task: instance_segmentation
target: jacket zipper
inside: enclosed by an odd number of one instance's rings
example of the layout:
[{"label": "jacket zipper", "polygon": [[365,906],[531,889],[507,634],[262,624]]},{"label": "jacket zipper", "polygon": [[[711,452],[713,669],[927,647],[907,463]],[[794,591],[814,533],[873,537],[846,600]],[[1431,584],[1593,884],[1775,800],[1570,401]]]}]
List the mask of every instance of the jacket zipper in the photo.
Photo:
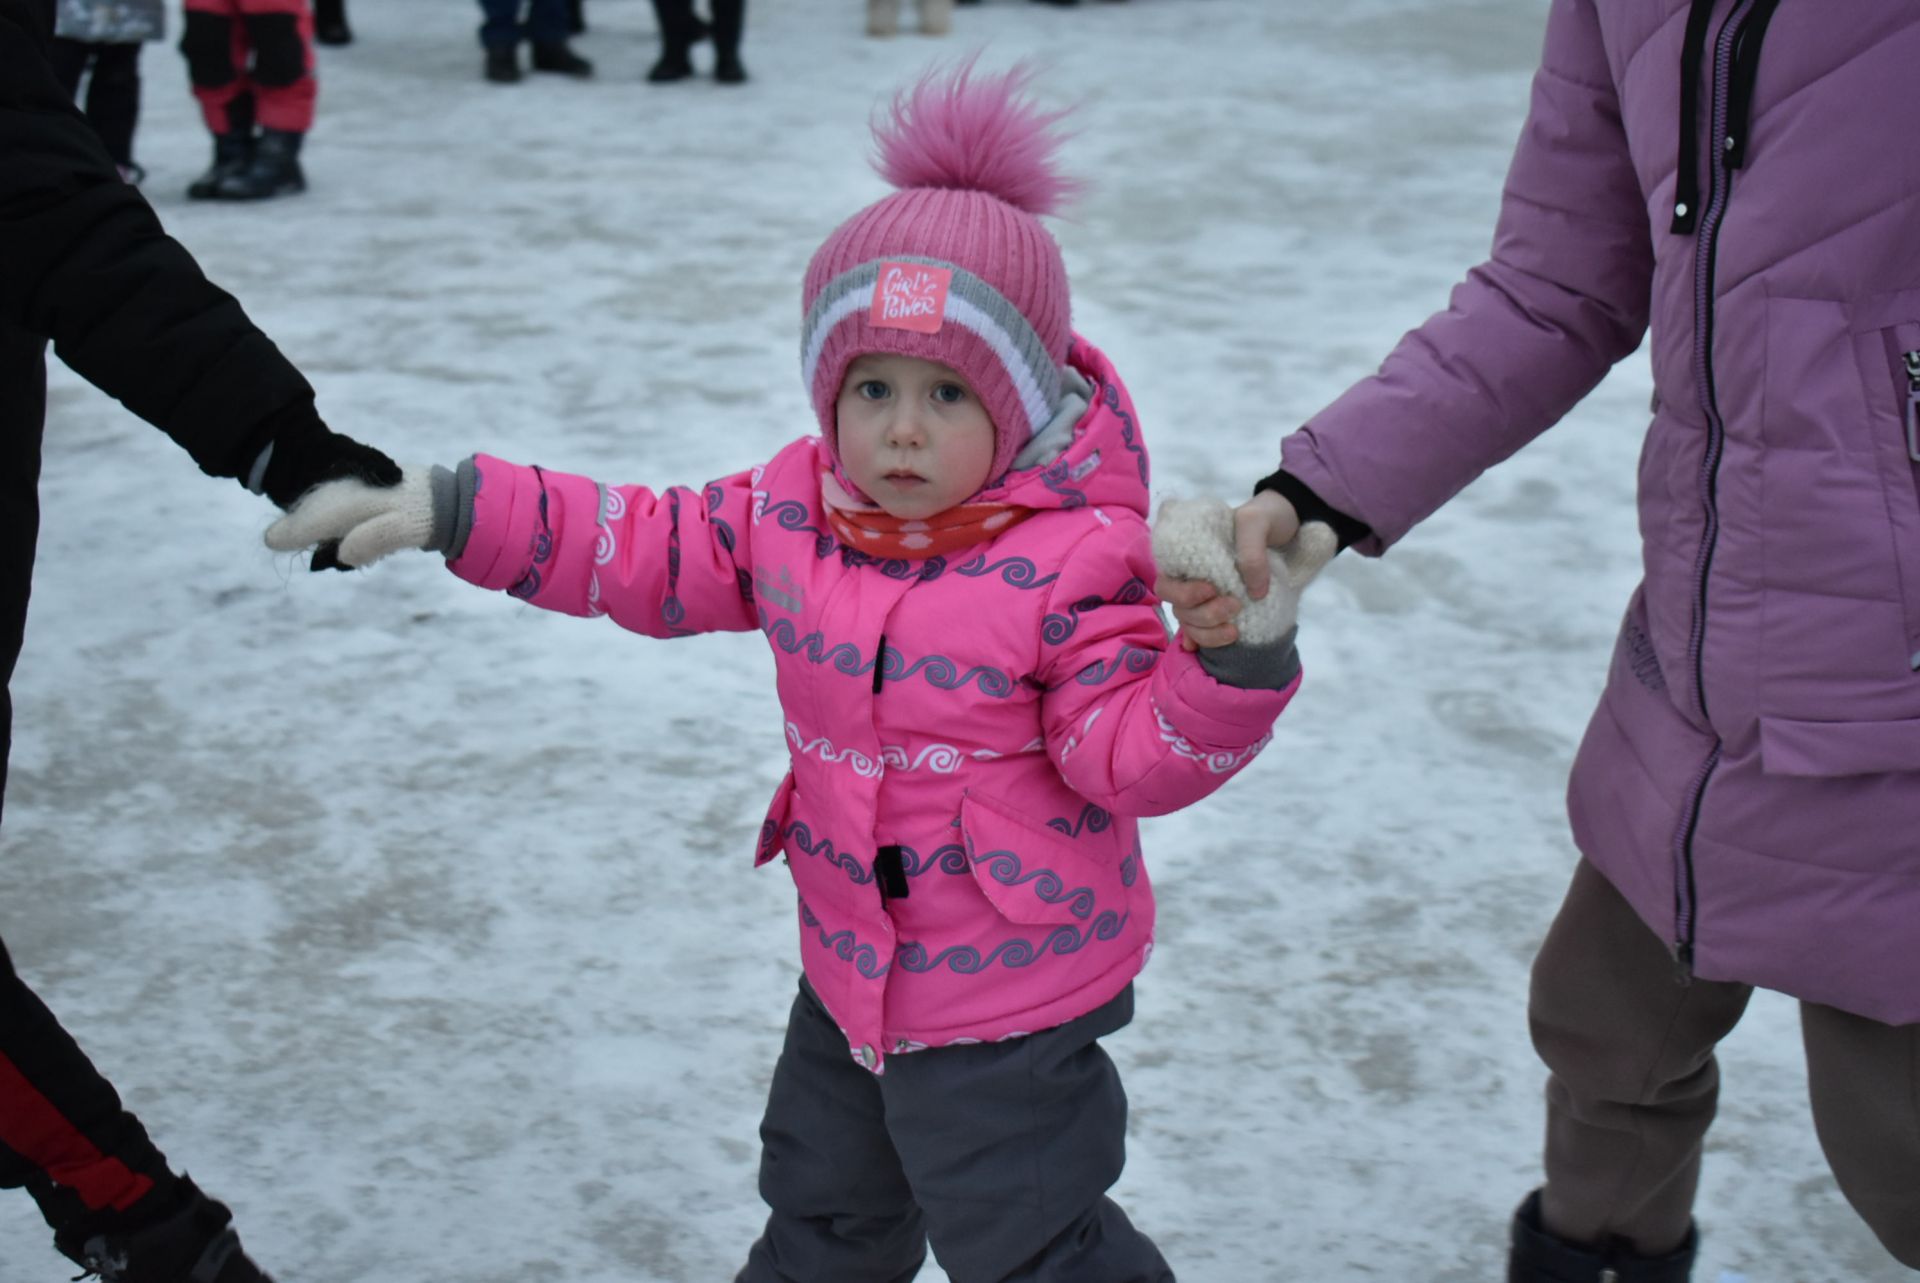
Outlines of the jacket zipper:
[{"label": "jacket zipper", "polygon": [[1909,459],[1920,464],[1920,349],[1902,353],[1902,359],[1908,384],[1905,412],[1905,422]]},{"label": "jacket zipper", "polygon": [[[1715,41],[1709,142],[1711,182],[1707,204],[1699,216],[1695,279],[1695,339],[1694,368],[1697,391],[1708,428],[1708,439],[1699,474],[1703,527],[1695,568],[1694,618],[1689,644],[1695,703],[1703,722],[1708,722],[1704,667],[1704,643],[1711,567],[1718,535],[1717,474],[1726,434],[1717,403],[1712,358],[1713,326],[1713,289],[1718,236],[1730,195],[1731,181],[1727,146],[1731,90],[1729,73],[1755,0],[1736,0]],[[1696,928],[1693,844],[1706,789],[1719,760],[1721,748],[1717,738],[1689,792],[1676,842],[1674,951],[1681,983],[1690,979]],[[1757,50],[1748,50],[1742,64],[1750,68],[1757,59]],[[1691,78],[1698,70],[1688,65],[1682,73]]]}]

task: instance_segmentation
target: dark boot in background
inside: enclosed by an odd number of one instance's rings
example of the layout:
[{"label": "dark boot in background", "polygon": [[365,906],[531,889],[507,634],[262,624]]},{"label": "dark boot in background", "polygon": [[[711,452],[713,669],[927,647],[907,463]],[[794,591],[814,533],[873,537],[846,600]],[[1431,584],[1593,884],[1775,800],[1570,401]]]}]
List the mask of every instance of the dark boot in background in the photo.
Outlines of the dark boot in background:
[{"label": "dark boot in background", "polygon": [[216,195],[223,200],[250,201],[303,192],[307,187],[298,157],[304,135],[293,131],[264,129],[254,145],[252,160],[239,172],[222,180]]},{"label": "dark boot in background", "polygon": [[647,74],[647,80],[653,83],[666,83],[686,79],[694,74],[690,56],[691,47],[712,34],[712,29],[692,12],[691,0],[652,0],[661,40],[661,54]]},{"label": "dark boot in background", "polygon": [[520,82],[522,75],[518,60],[517,45],[502,45],[487,48],[483,72],[484,79],[490,82],[507,84]]},{"label": "dark boot in background", "polygon": [[55,1233],[55,1246],[60,1252],[105,1283],[270,1283],[273,1281],[242,1251],[229,1208],[205,1195],[184,1176],[155,1215],[141,1217],[147,1200],[163,1197],[157,1189],[125,1212],[103,1212]]},{"label": "dark boot in background", "polygon": [[745,0],[712,0],[712,34],[715,50],[715,78],[719,83],[736,84],[744,82],[749,78],[738,54],[743,31]]},{"label": "dark boot in background", "polygon": [[574,52],[565,41],[547,42],[536,42],[531,46],[530,65],[533,71],[563,74],[579,78],[588,78],[594,73],[592,63]]},{"label": "dark boot in background", "polygon": [[1698,1228],[1690,1230],[1686,1242],[1672,1253],[1658,1258],[1636,1256],[1617,1243],[1592,1249],[1567,1243],[1544,1229],[1540,1219],[1540,1192],[1536,1190],[1528,1196],[1514,1216],[1507,1280],[1511,1283],[1688,1283],[1698,1244]]},{"label": "dark boot in background", "polygon": [[221,184],[243,172],[251,163],[255,146],[253,132],[249,129],[213,136],[213,158],[210,168],[188,186],[187,194],[190,199],[205,200],[218,198]]},{"label": "dark boot in background", "polygon": [[315,28],[315,40],[322,44],[333,46],[343,46],[351,43],[353,38],[346,19],[345,0],[314,0],[313,9]]},{"label": "dark boot in background", "polygon": [[584,14],[584,0],[567,0],[567,29],[570,35],[581,35],[587,30]]}]

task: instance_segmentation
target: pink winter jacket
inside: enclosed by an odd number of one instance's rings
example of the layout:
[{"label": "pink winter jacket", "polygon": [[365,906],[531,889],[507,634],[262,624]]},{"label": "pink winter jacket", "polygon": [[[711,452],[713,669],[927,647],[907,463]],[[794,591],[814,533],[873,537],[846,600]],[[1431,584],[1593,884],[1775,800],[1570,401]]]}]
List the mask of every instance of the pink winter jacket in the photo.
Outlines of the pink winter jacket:
[{"label": "pink winter jacket", "polygon": [[791,762],[763,824],[757,863],[785,856],[799,893],[799,929],[804,972],[864,1065],[878,1071],[887,1054],[958,1042],[1002,1039],[1059,1025],[1114,998],[1142,968],[1151,947],[1155,907],[1133,817],[1171,812],[1206,797],[1254,757],[1294,691],[1239,690],[1219,683],[1169,640],[1158,615],[1146,512],[1148,461],[1130,399],[1102,354],[1078,341],[1069,360],[1096,388],[1069,450],[1049,465],[1011,474],[982,497],[1039,510],[993,540],[947,558],[884,561],[839,544],[818,501],[823,443],[813,436],[792,443],[764,466],[710,483],[703,492],[617,487],[479,456],[472,530],[451,569],[464,579],[567,614],[608,616],[624,628],[658,637],[759,628],[772,646]]}]

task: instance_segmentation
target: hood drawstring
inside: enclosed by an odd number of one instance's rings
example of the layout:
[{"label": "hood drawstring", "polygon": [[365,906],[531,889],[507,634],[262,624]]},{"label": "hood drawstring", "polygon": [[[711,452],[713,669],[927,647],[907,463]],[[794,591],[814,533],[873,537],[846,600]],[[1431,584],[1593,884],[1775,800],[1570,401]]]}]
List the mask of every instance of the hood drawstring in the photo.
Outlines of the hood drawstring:
[{"label": "hood drawstring", "polygon": [[1701,67],[1714,0],[1692,0],[1683,43],[1680,73],[1680,127],[1673,218],[1670,230],[1676,234],[1690,234],[1694,231],[1700,203],[1700,189],[1697,123],[1699,110]]},{"label": "hood drawstring", "polygon": [[[1691,235],[1696,228],[1702,197],[1698,127],[1703,63],[1714,0],[1692,0],[1683,45],[1680,90],[1680,128],[1673,217],[1670,229],[1674,234]],[[1728,86],[1725,143],[1714,142],[1725,149],[1724,162],[1728,170],[1742,167],[1746,155],[1753,93],[1761,47],[1780,0],[1755,0],[1735,37],[1736,42]]]}]

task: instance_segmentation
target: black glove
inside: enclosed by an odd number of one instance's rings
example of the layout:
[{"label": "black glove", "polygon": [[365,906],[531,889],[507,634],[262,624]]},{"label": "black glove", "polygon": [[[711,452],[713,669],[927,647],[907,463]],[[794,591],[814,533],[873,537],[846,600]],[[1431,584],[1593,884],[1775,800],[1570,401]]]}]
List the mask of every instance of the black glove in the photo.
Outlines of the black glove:
[{"label": "black glove", "polygon": [[[309,403],[281,414],[268,426],[271,436],[254,463],[251,476],[242,478],[251,490],[266,494],[279,508],[288,509],[306,492],[327,481],[351,477],[374,487],[396,486],[402,479],[402,469],[383,452],[327,428]],[[331,541],[317,546],[310,557],[310,570],[350,569],[338,560],[338,542]]]},{"label": "black glove", "polygon": [[304,430],[280,436],[271,443],[258,488],[282,509],[290,508],[302,494],[323,482],[352,477],[376,488],[397,485],[402,478],[401,468],[383,452],[325,428],[316,421]]}]

